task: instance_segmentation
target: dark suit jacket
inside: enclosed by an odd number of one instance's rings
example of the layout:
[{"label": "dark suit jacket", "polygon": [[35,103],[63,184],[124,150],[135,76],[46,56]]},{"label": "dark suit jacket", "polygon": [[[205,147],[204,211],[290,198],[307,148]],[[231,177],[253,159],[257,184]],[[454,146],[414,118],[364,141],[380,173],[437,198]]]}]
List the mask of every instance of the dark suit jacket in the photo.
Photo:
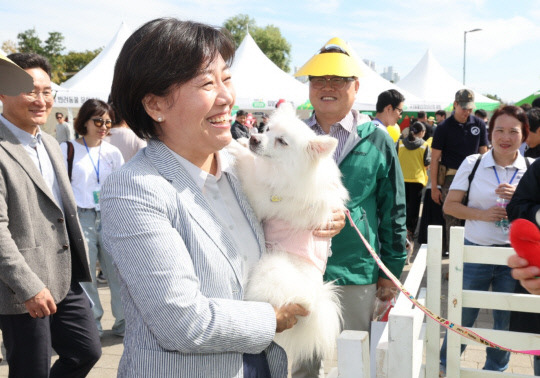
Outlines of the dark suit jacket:
[{"label": "dark suit jacket", "polygon": [[231,132],[232,136],[235,140],[243,137],[248,138],[250,137],[250,132],[248,128],[242,124],[236,121],[235,121],[231,127]]},{"label": "dark suit jacket", "polygon": [[59,145],[54,138],[44,133],[42,140],[51,160],[60,187],[65,215],[56,203],[52,194],[41,174],[22,145],[0,120],[0,314],[19,314],[27,312],[24,302],[37,294],[45,287],[49,289],[56,303],[62,301],[66,296],[72,281],[91,281],[86,243],[78,219],[75,201]]}]

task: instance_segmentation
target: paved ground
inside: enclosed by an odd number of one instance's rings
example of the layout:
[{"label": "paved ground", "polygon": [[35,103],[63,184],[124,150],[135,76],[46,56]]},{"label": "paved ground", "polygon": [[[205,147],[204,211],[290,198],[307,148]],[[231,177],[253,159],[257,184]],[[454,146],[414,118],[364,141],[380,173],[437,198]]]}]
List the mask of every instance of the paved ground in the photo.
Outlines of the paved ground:
[{"label": "paved ground", "polygon": [[[103,352],[102,356],[89,375],[90,378],[101,378],[116,377],[116,373],[119,360],[123,350],[122,338],[114,336],[110,332],[113,322],[110,306],[110,293],[107,286],[101,284],[99,291],[105,313],[102,324],[106,331],[102,340]],[[481,369],[485,361],[485,349],[480,346],[469,346],[462,357],[462,366],[473,368]],[[508,372],[523,374],[533,375],[532,360],[532,356],[513,354],[510,361]],[[486,310],[481,310],[477,326],[482,327],[489,327],[491,323],[491,314]],[[443,279],[441,300],[443,312],[442,316],[446,318],[447,281]],[[0,377],[8,377],[8,370],[6,361],[5,360],[0,363]],[[329,371],[333,367],[337,366],[337,361],[334,359],[325,362],[325,370]],[[446,258],[443,262],[443,278],[448,271],[448,261]],[[409,269],[407,266],[401,278],[403,282]],[[2,345],[2,355],[5,355],[5,351]],[[441,332],[441,338],[445,335]]]}]

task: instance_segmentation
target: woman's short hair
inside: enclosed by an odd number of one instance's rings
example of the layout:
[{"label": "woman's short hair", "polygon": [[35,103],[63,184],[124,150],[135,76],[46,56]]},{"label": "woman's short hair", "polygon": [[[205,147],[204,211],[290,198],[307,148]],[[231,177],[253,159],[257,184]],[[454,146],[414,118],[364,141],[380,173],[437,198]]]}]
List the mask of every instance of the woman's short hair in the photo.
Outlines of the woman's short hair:
[{"label": "woman's short hair", "polygon": [[199,75],[219,54],[229,65],[234,57],[235,45],[233,41],[225,31],[205,24],[188,21],[183,21],[173,18],[161,18],[150,21],[142,26],[127,39],[121,51],[116,63],[111,93],[111,98],[116,110],[139,138],[147,139],[159,136],[155,122],[146,112],[142,103],[143,98],[149,94],[160,96],[167,96],[174,86],[183,84]]},{"label": "woman's short hair", "polygon": [[521,123],[522,139],[522,143],[526,140],[529,134],[529,123],[527,115],[525,111],[521,107],[510,105],[505,105],[496,110],[493,114],[489,122],[489,126],[488,133],[490,142],[491,141],[495,123],[496,119],[500,116],[504,114],[512,117],[517,119]]},{"label": "woman's short hair", "polygon": [[113,114],[111,107],[105,102],[101,100],[97,99],[89,99],[83,103],[75,120],[74,127],[75,131],[80,135],[86,135],[88,131],[86,126],[86,122],[94,116],[102,116],[107,112],[112,119]]}]

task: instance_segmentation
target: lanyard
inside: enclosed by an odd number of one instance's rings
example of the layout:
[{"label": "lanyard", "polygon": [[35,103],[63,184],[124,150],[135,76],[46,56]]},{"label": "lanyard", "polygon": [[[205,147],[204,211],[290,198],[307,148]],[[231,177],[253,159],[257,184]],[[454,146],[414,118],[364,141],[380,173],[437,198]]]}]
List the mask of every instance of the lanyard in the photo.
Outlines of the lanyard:
[{"label": "lanyard", "polygon": [[[496,177],[498,184],[500,185],[501,183],[497,172],[495,166],[492,167]],[[513,181],[516,176],[518,169],[516,168],[514,173],[510,181],[509,180],[509,184],[512,184]]]},{"label": "lanyard", "polygon": [[97,165],[97,169],[93,160],[86,142],[84,136],[82,138],[90,159],[92,163],[94,169],[96,173],[97,178],[97,182],[98,184],[100,183],[99,174],[100,161],[101,153],[101,149],[102,143],[100,143],[99,150],[98,160]]}]

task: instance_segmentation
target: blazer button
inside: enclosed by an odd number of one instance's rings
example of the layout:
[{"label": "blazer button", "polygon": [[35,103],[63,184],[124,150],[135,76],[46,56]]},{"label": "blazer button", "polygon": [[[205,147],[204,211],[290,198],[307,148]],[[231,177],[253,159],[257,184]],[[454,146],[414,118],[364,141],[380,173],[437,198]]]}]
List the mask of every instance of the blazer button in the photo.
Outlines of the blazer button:
[{"label": "blazer button", "polygon": [[64,218],[59,218],[58,221],[58,223],[64,223]]},{"label": "blazer button", "polygon": [[69,245],[67,244],[66,244],[61,247],[65,250],[69,249]]}]

